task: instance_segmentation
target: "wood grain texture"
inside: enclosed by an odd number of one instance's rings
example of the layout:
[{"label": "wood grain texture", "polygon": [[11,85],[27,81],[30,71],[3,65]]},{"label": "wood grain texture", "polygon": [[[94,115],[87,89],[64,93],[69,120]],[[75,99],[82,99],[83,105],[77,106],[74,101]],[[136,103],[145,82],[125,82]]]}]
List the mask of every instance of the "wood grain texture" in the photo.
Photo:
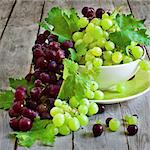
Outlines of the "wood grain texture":
[{"label": "wood grain texture", "polygon": [[11,77],[24,77],[29,71],[30,66],[32,58],[32,47],[34,43],[37,34],[38,28],[37,22],[39,21],[43,4],[43,0],[42,2],[36,0],[30,1],[25,0],[21,0],[17,2],[14,10],[9,21],[2,39],[1,38],[0,45],[0,88],[6,88],[8,85],[8,78]]}]

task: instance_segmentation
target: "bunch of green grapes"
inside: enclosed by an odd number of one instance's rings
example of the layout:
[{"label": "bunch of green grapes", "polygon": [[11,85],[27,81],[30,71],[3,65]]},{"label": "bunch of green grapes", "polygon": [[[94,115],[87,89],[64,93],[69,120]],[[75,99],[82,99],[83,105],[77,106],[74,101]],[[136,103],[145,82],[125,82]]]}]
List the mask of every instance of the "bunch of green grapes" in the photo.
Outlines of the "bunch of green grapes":
[{"label": "bunch of green grapes", "polygon": [[56,99],[54,105],[56,106],[51,109],[50,113],[53,118],[52,123],[53,121],[53,134],[58,134],[58,133],[62,135],[66,135],[70,134],[71,131],[76,131],[81,127],[79,126],[84,126],[88,125],[89,120],[88,117],[89,116],[96,114],[98,111],[98,106],[97,104],[93,102],[89,102],[89,100],[85,98],[80,100],[81,101],[77,100],[75,96],[74,96],[69,100],[69,104],[66,102],[59,99]]}]

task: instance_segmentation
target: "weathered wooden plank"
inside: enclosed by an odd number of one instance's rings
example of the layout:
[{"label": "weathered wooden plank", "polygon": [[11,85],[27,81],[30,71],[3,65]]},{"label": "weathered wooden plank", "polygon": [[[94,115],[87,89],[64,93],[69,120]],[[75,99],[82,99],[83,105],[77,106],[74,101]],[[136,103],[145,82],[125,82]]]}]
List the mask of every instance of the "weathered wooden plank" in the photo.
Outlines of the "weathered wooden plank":
[{"label": "weathered wooden plank", "polygon": [[7,112],[3,110],[0,110],[0,150],[14,150],[15,140],[13,139],[8,138],[9,131],[10,133],[11,131],[11,130],[9,126],[9,118]]},{"label": "weathered wooden plank", "polygon": [[37,33],[38,27],[37,23],[40,19],[41,12],[43,4],[43,1],[39,1],[35,0],[31,1],[21,0],[22,1],[18,1],[15,8],[9,21],[3,37],[0,42],[0,88],[6,88],[8,85],[8,78],[11,77],[24,77],[29,71],[30,66],[32,58],[32,52],[31,48],[34,43]]},{"label": "weathered wooden plank", "polygon": [[0,40],[1,38],[3,33],[6,27],[12,12],[16,2],[15,0],[1,0],[0,3]]}]

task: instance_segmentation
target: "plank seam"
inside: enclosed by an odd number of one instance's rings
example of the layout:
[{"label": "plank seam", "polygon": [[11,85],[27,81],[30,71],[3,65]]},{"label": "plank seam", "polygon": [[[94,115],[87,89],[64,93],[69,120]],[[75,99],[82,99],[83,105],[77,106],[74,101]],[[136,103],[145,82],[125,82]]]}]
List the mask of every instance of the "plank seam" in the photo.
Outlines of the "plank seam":
[{"label": "plank seam", "polygon": [[14,148],[14,150],[17,150],[17,146],[18,140],[16,137]]},{"label": "plank seam", "polygon": [[72,132],[72,150],[74,150],[74,146],[75,148],[74,143],[74,132]]},{"label": "plank seam", "polygon": [[10,19],[15,6],[17,2],[17,0],[15,0],[15,2],[13,4],[10,12],[7,20],[3,30],[0,37],[0,42],[4,34],[6,28]]}]

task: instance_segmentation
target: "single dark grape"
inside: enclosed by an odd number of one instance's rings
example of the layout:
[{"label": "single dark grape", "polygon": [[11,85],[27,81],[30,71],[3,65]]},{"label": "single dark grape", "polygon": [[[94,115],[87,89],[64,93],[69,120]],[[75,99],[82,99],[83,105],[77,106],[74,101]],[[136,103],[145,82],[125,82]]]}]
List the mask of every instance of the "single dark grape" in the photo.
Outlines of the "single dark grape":
[{"label": "single dark grape", "polygon": [[98,113],[103,113],[105,110],[105,106],[101,104],[98,104],[99,109]]},{"label": "single dark grape", "polygon": [[51,117],[49,112],[42,112],[40,115],[40,119],[52,119],[52,117]]},{"label": "single dark grape", "polygon": [[35,49],[33,52],[33,57],[34,59],[38,59],[40,57],[44,57],[45,55],[45,54],[42,49]]},{"label": "single dark grape", "polygon": [[91,19],[95,17],[95,12],[94,8],[90,7],[89,6],[88,11],[86,15],[87,18]]},{"label": "single dark grape", "polygon": [[22,109],[24,106],[22,102],[18,101],[19,102],[15,102],[12,107],[13,110],[17,113],[21,113],[22,111]]},{"label": "single dark grape", "polygon": [[28,73],[25,77],[25,79],[29,82],[31,82],[33,78],[33,74],[32,73]]},{"label": "single dark grape", "polygon": [[40,87],[34,87],[30,92],[30,93],[32,100],[37,101],[39,99],[41,92],[42,91]]},{"label": "single dark grape", "polygon": [[114,119],[110,117],[106,119],[106,126],[109,127],[109,123],[111,119]]},{"label": "single dark grape", "polygon": [[49,46],[51,50],[57,51],[60,47],[60,43],[53,41],[54,42],[50,42]]},{"label": "single dark grape", "polygon": [[58,41],[58,36],[51,34],[50,34],[47,39],[48,39],[49,43],[53,41]]},{"label": "single dark grape", "polygon": [[34,42],[37,44],[43,44],[44,43],[46,39],[44,35],[43,34],[39,34],[37,37],[37,40]]},{"label": "single dark grape", "polygon": [[42,48],[41,44],[35,44],[32,48],[33,52],[35,49],[41,49]]},{"label": "single dark grape", "polygon": [[82,10],[82,14],[86,17],[87,17],[88,9],[88,7],[84,7]]},{"label": "single dark grape", "polygon": [[51,71],[56,71],[57,65],[56,61],[50,61],[50,63],[48,65],[48,69]]},{"label": "single dark grape", "polygon": [[50,34],[50,31],[46,30],[47,31],[44,31],[43,35],[44,35],[46,39]]},{"label": "single dark grape", "polygon": [[18,89],[17,89],[15,93],[15,97],[16,101],[24,101],[24,100],[26,96],[26,95],[25,91]]},{"label": "single dark grape", "polygon": [[50,75],[50,83],[56,83],[57,82],[57,78],[56,74],[51,72]]},{"label": "single dark grape", "polygon": [[73,46],[73,42],[69,40],[64,41],[61,45],[61,48],[64,50],[68,50],[68,48],[72,48]]},{"label": "single dark grape", "polygon": [[36,110],[37,104],[37,102],[32,100],[30,100],[26,102],[26,106],[32,110]]},{"label": "single dark grape", "polygon": [[44,112],[48,112],[48,108],[46,104],[41,104],[39,105],[38,105],[36,109],[39,114],[43,113]]},{"label": "single dark grape", "polygon": [[63,50],[59,49],[56,54],[56,61],[60,63],[65,57],[65,52]]},{"label": "single dark grape", "polygon": [[48,63],[46,59],[43,57],[41,57],[37,59],[36,62],[36,67],[43,69],[47,67]]},{"label": "single dark grape", "polygon": [[32,127],[32,123],[31,119],[30,119],[26,117],[22,117],[19,121],[19,127],[20,131],[29,131]]},{"label": "single dark grape", "polygon": [[128,135],[134,136],[132,135],[135,135],[138,131],[138,127],[135,125],[130,125],[127,127]]},{"label": "single dark grape", "polygon": [[36,79],[34,83],[35,87],[41,87],[42,85],[42,81],[39,79],[37,79],[37,81]]},{"label": "single dark grape", "polygon": [[41,78],[40,77],[40,74],[43,72],[38,68],[39,69],[35,69],[34,73],[34,77],[37,79]]},{"label": "single dark grape", "polygon": [[26,94],[27,90],[25,87],[21,86],[20,86],[16,88],[16,92],[17,90],[21,90],[25,92]]},{"label": "single dark grape", "polygon": [[56,55],[56,51],[55,51],[48,49],[45,51],[46,58],[48,61],[51,60],[55,60]]},{"label": "single dark grape", "polygon": [[93,129],[93,133],[94,137],[100,136],[103,132],[103,126],[100,124],[94,124]]},{"label": "single dark grape", "polygon": [[98,8],[96,11],[96,17],[98,18],[102,18],[102,16],[105,12],[102,8]]},{"label": "single dark grape", "polygon": [[52,97],[56,97],[58,95],[60,88],[60,86],[58,85],[50,85],[50,89],[49,92]]},{"label": "single dark grape", "polygon": [[19,115],[19,114],[15,112],[11,107],[9,110],[9,115],[12,119],[14,117],[18,117]]},{"label": "single dark grape", "polygon": [[40,74],[40,80],[44,83],[49,83],[50,82],[50,78],[49,74],[43,72],[43,73]]},{"label": "single dark grape", "polygon": [[19,120],[16,118],[14,118],[10,120],[9,123],[10,127],[15,131],[19,131]]}]

